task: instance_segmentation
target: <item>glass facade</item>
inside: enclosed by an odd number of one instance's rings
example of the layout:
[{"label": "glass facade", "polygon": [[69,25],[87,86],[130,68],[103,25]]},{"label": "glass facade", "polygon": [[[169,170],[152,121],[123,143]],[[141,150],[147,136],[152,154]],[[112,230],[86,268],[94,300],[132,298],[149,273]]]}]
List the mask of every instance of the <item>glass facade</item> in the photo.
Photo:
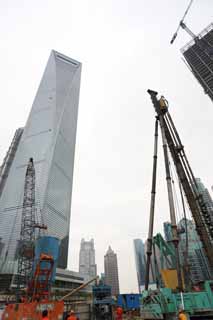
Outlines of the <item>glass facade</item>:
[{"label": "glass facade", "polygon": [[210,215],[212,221],[213,223],[213,201],[211,196],[208,190],[202,182],[200,178],[195,178],[196,182],[198,191],[202,196],[205,203],[208,211]]},{"label": "glass facade", "polygon": [[170,240],[170,243],[173,237],[172,236],[172,230],[171,223],[169,222],[164,222],[163,224],[164,232],[165,240],[169,242]]},{"label": "glass facade", "polygon": [[192,283],[197,283],[204,280],[209,279],[210,271],[206,257],[204,252],[203,247],[196,230],[195,224],[192,220],[184,219],[184,218],[179,221],[178,225],[179,233],[179,249],[182,266],[185,262],[186,244],[186,228],[187,226],[188,242],[188,260],[190,271],[189,277]]},{"label": "glass facade", "polygon": [[23,197],[24,191],[24,182],[27,165],[30,157],[33,157],[36,176],[35,188],[36,208],[36,222],[46,224],[48,228],[46,234],[58,237],[61,241],[58,265],[61,268],[66,268],[67,264],[71,200],[76,133],[80,83],[81,69],[80,63],[61,54],[53,50],[51,53],[22,136],[10,169],[9,174],[0,198],[0,273],[16,273],[17,267],[17,249],[20,236]]},{"label": "glass facade", "polygon": [[138,284],[139,292],[141,292],[141,288],[145,283],[145,250],[143,241],[140,239],[134,239],[134,246],[135,260],[137,275]]}]

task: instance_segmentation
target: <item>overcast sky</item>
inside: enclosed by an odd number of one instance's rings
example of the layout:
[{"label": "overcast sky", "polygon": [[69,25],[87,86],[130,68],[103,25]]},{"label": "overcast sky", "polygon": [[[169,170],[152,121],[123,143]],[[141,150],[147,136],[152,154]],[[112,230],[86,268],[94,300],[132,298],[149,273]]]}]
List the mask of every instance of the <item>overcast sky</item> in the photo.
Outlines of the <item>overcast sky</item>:
[{"label": "overcast sky", "polygon": [[[83,63],[76,149],[70,233],[69,267],[74,270],[78,270],[78,259],[81,238],[89,239],[94,237],[98,271],[103,272],[103,257],[110,244],[118,256],[120,286],[122,292],[137,291],[137,285],[133,246],[133,238],[147,238],[150,199],[153,147],[154,111],[146,90],[150,88],[161,92],[170,101],[170,111],[179,132],[195,175],[201,178],[209,190],[213,183],[212,170],[212,136],[213,107],[212,103],[183,62],[179,50],[191,38],[181,29],[174,46],[169,45],[171,38],[190,0],[71,0],[67,1],[41,0],[33,1],[25,0],[0,0],[0,80],[1,84],[0,157],[2,161],[16,128],[24,125],[28,116],[37,89],[51,50],[54,49]],[[195,0],[186,20],[187,24],[196,34],[213,21],[213,0]],[[160,147],[155,231],[162,231],[162,224],[169,217],[162,152]]]}]

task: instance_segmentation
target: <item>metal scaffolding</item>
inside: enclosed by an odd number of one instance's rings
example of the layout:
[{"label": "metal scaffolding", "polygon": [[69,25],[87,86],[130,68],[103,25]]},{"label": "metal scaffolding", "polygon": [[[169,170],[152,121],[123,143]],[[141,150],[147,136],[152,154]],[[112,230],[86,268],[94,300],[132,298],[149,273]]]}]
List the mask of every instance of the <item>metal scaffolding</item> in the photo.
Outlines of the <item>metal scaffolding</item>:
[{"label": "metal scaffolding", "polygon": [[32,271],[33,258],[34,254],[35,232],[35,175],[35,171],[32,157],[30,158],[28,163],[25,180],[24,191],[23,207],[21,225],[21,229],[19,246],[18,269],[18,278],[19,278],[18,282],[19,288],[23,283],[23,286],[27,282],[30,275]]}]

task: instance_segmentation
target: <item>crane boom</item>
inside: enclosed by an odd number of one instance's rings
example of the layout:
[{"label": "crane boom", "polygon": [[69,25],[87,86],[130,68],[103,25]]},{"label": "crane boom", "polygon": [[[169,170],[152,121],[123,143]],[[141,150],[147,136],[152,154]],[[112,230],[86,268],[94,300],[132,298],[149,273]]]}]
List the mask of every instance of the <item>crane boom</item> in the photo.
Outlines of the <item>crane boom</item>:
[{"label": "crane boom", "polygon": [[19,248],[18,267],[18,282],[19,286],[25,285],[29,277],[32,270],[34,248],[35,236],[35,227],[34,229],[35,221],[35,171],[34,167],[33,158],[30,158],[27,167],[25,179],[24,190],[23,208],[22,212],[21,227]]},{"label": "crane boom", "polygon": [[182,28],[186,30],[192,37],[196,37],[195,36],[189,28],[187,27],[186,26],[184,22],[184,20],[189,11],[192,4],[194,0],[190,0],[189,4],[180,22],[179,23],[179,24],[176,31],[173,36],[170,42],[170,44],[174,44],[173,43],[175,40],[177,36],[179,29]]},{"label": "crane boom", "polygon": [[161,120],[161,124],[164,128],[166,140],[174,163],[179,180],[181,184],[187,200],[190,209],[195,222],[197,231],[199,235],[205,251],[206,255],[208,259],[211,270],[213,270],[213,230],[212,219],[213,213],[207,207],[203,197],[198,190],[196,181],[193,173],[185,153],[184,148],[178,133],[167,107],[167,108],[162,108],[160,102],[157,98],[157,92],[148,89],[148,93],[149,93],[156,112],[158,116]]}]

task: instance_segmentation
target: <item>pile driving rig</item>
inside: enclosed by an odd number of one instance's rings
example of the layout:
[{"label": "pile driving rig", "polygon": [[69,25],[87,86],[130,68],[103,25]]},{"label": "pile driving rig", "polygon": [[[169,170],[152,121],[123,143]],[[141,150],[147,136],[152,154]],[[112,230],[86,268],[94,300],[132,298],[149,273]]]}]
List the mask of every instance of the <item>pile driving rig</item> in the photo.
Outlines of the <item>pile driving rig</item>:
[{"label": "pile driving rig", "polygon": [[[213,213],[211,213],[198,189],[197,183],[185,153],[184,148],[168,109],[168,102],[163,96],[159,99],[156,97],[158,93],[152,90],[147,90],[150,96],[156,112],[154,150],[153,171],[151,197],[149,228],[148,236],[145,287],[142,300],[141,315],[143,319],[162,319],[171,320],[176,319],[177,314],[180,307],[189,315],[191,320],[195,317],[201,319],[213,319],[213,283],[212,279],[213,261],[213,226],[212,221]],[[199,236],[209,264],[210,274],[209,278],[196,291],[190,284],[190,279],[187,277],[190,271],[187,261],[185,266],[181,266],[179,254],[179,237],[177,228],[175,208],[171,172],[168,150],[169,149],[176,171],[179,180],[180,188],[183,191],[196,226],[196,229]],[[158,124],[160,124],[163,146],[168,196],[172,236],[171,243],[167,244],[160,235],[153,237],[156,185],[157,161],[158,139]],[[149,279],[150,267],[153,243],[162,249],[161,253],[167,255],[173,269],[161,270],[161,275],[167,274],[167,278],[172,277],[172,288],[164,278],[164,283],[157,283],[157,290],[149,290]]]}]

